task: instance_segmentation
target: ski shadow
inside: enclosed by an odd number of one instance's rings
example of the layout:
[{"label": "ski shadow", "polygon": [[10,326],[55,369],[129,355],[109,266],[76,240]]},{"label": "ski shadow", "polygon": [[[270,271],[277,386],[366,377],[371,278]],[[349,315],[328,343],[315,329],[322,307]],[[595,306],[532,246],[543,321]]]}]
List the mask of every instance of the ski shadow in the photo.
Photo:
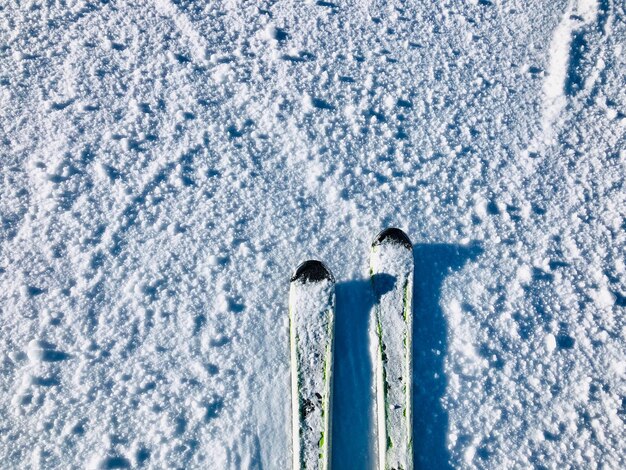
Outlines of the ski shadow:
[{"label": "ski shadow", "polygon": [[479,245],[475,244],[465,246],[448,244],[419,244],[414,246],[414,258],[415,264],[414,277],[413,310],[414,314],[413,329],[413,445],[414,467],[418,469],[451,469],[449,452],[447,446],[448,415],[441,402],[447,386],[444,363],[448,348],[447,339],[447,323],[440,305],[441,288],[445,279],[450,272],[462,268],[464,264],[480,255],[483,251]]},{"label": "ski shadow", "polygon": [[[333,425],[332,440],[332,468],[374,468],[374,462],[371,439],[373,426],[371,411],[374,400],[373,379],[373,371],[369,348],[370,339],[369,334],[370,314],[374,304],[374,298],[370,278],[337,283],[336,288],[336,307],[332,421]],[[395,283],[395,276],[380,274],[384,285],[391,289]]]}]

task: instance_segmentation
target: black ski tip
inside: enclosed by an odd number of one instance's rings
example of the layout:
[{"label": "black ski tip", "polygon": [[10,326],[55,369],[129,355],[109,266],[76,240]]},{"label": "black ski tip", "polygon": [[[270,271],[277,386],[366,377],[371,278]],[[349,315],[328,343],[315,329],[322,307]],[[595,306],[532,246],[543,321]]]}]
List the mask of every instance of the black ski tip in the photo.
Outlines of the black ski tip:
[{"label": "black ski tip", "polygon": [[375,238],[371,246],[376,246],[381,244],[386,241],[396,243],[403,245],[406,249],[412,250],[413,246],[408,236],[401,229],[397,228],[390,227],[381,231]]},{"label": "black ski tip", "polygon": [[325,280],[329,280],[334,283],[334,279],[329,269],[321,261],[315,260],[307,260],[298,266],[291,278],[290,282],[298,281],[307,282],[315,282]]}]

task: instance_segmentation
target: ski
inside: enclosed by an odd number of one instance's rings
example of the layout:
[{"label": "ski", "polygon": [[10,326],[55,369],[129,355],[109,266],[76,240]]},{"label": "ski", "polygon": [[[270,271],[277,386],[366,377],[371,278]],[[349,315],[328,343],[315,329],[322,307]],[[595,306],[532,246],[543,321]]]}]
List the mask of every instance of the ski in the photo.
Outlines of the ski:
[{"label": "ski", "polygon": [[297,268],[290,281],[289,304],[291,368],[293,464],[293,469],[328,469],[330,462],[331,407],[335,296],[335,281],[327,267],[319,261],[311,260],[304,262]]},{"label": "ski", "polygon": [[412,304],[413,272],[414,268],[412,243],[404,232],[396,228],[389,228],[379,233],[372,244],[370,259],[370,276],[375,298],[374,321],[377,343],[375,358],[377,440],[379,470],[400,469],[409,470],[413,468],[412,442]]}]

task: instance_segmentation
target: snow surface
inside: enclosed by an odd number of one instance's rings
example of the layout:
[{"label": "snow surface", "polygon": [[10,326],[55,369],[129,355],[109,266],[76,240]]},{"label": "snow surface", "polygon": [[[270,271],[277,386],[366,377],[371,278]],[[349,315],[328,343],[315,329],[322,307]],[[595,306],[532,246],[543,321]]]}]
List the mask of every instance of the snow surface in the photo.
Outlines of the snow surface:
[{"label": "snow surface", "polygon": [[324,259],[337,278],[333,458],[336,469],[373,467],[372,368],[368,353],[368,320],[372,302],[367,270],[370,239],[384,226],[403,227],[415,244],[414,341],[415,458],[433,468],[624,468],[626,464],[626,259],[626,86],[626,5],[616,0],[472,0],[467,2],[297,1],[151,2],[26,0],[0,3],[0,460],[7,468],[288,468],[290,457],[290,409],[287,299],[290,273],[304,258]]}]

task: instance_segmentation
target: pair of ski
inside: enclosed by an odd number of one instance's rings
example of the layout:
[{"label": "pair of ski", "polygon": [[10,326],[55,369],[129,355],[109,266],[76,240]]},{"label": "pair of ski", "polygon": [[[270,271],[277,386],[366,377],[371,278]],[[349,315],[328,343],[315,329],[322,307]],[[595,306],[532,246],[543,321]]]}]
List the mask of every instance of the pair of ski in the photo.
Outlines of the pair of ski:
[{"label": "pair of ski", "polygon": [[[412,367],[411,358],[413,263],[412,243],[404,232],[396,228],[389,228],[379,233],[372,244],[370,259],[370,278],[375,298],[374,325],[377,344],[375,362],[377,442],[379,470],[394,469],[412,469],[412,428],[411,389]],[[331,416],[335,297],[335,280],[326,266],[319,261],[310,260],[299,265],[291,279],[289,300],[292,406],[293,469],[329,469],[331,456]]]}]

